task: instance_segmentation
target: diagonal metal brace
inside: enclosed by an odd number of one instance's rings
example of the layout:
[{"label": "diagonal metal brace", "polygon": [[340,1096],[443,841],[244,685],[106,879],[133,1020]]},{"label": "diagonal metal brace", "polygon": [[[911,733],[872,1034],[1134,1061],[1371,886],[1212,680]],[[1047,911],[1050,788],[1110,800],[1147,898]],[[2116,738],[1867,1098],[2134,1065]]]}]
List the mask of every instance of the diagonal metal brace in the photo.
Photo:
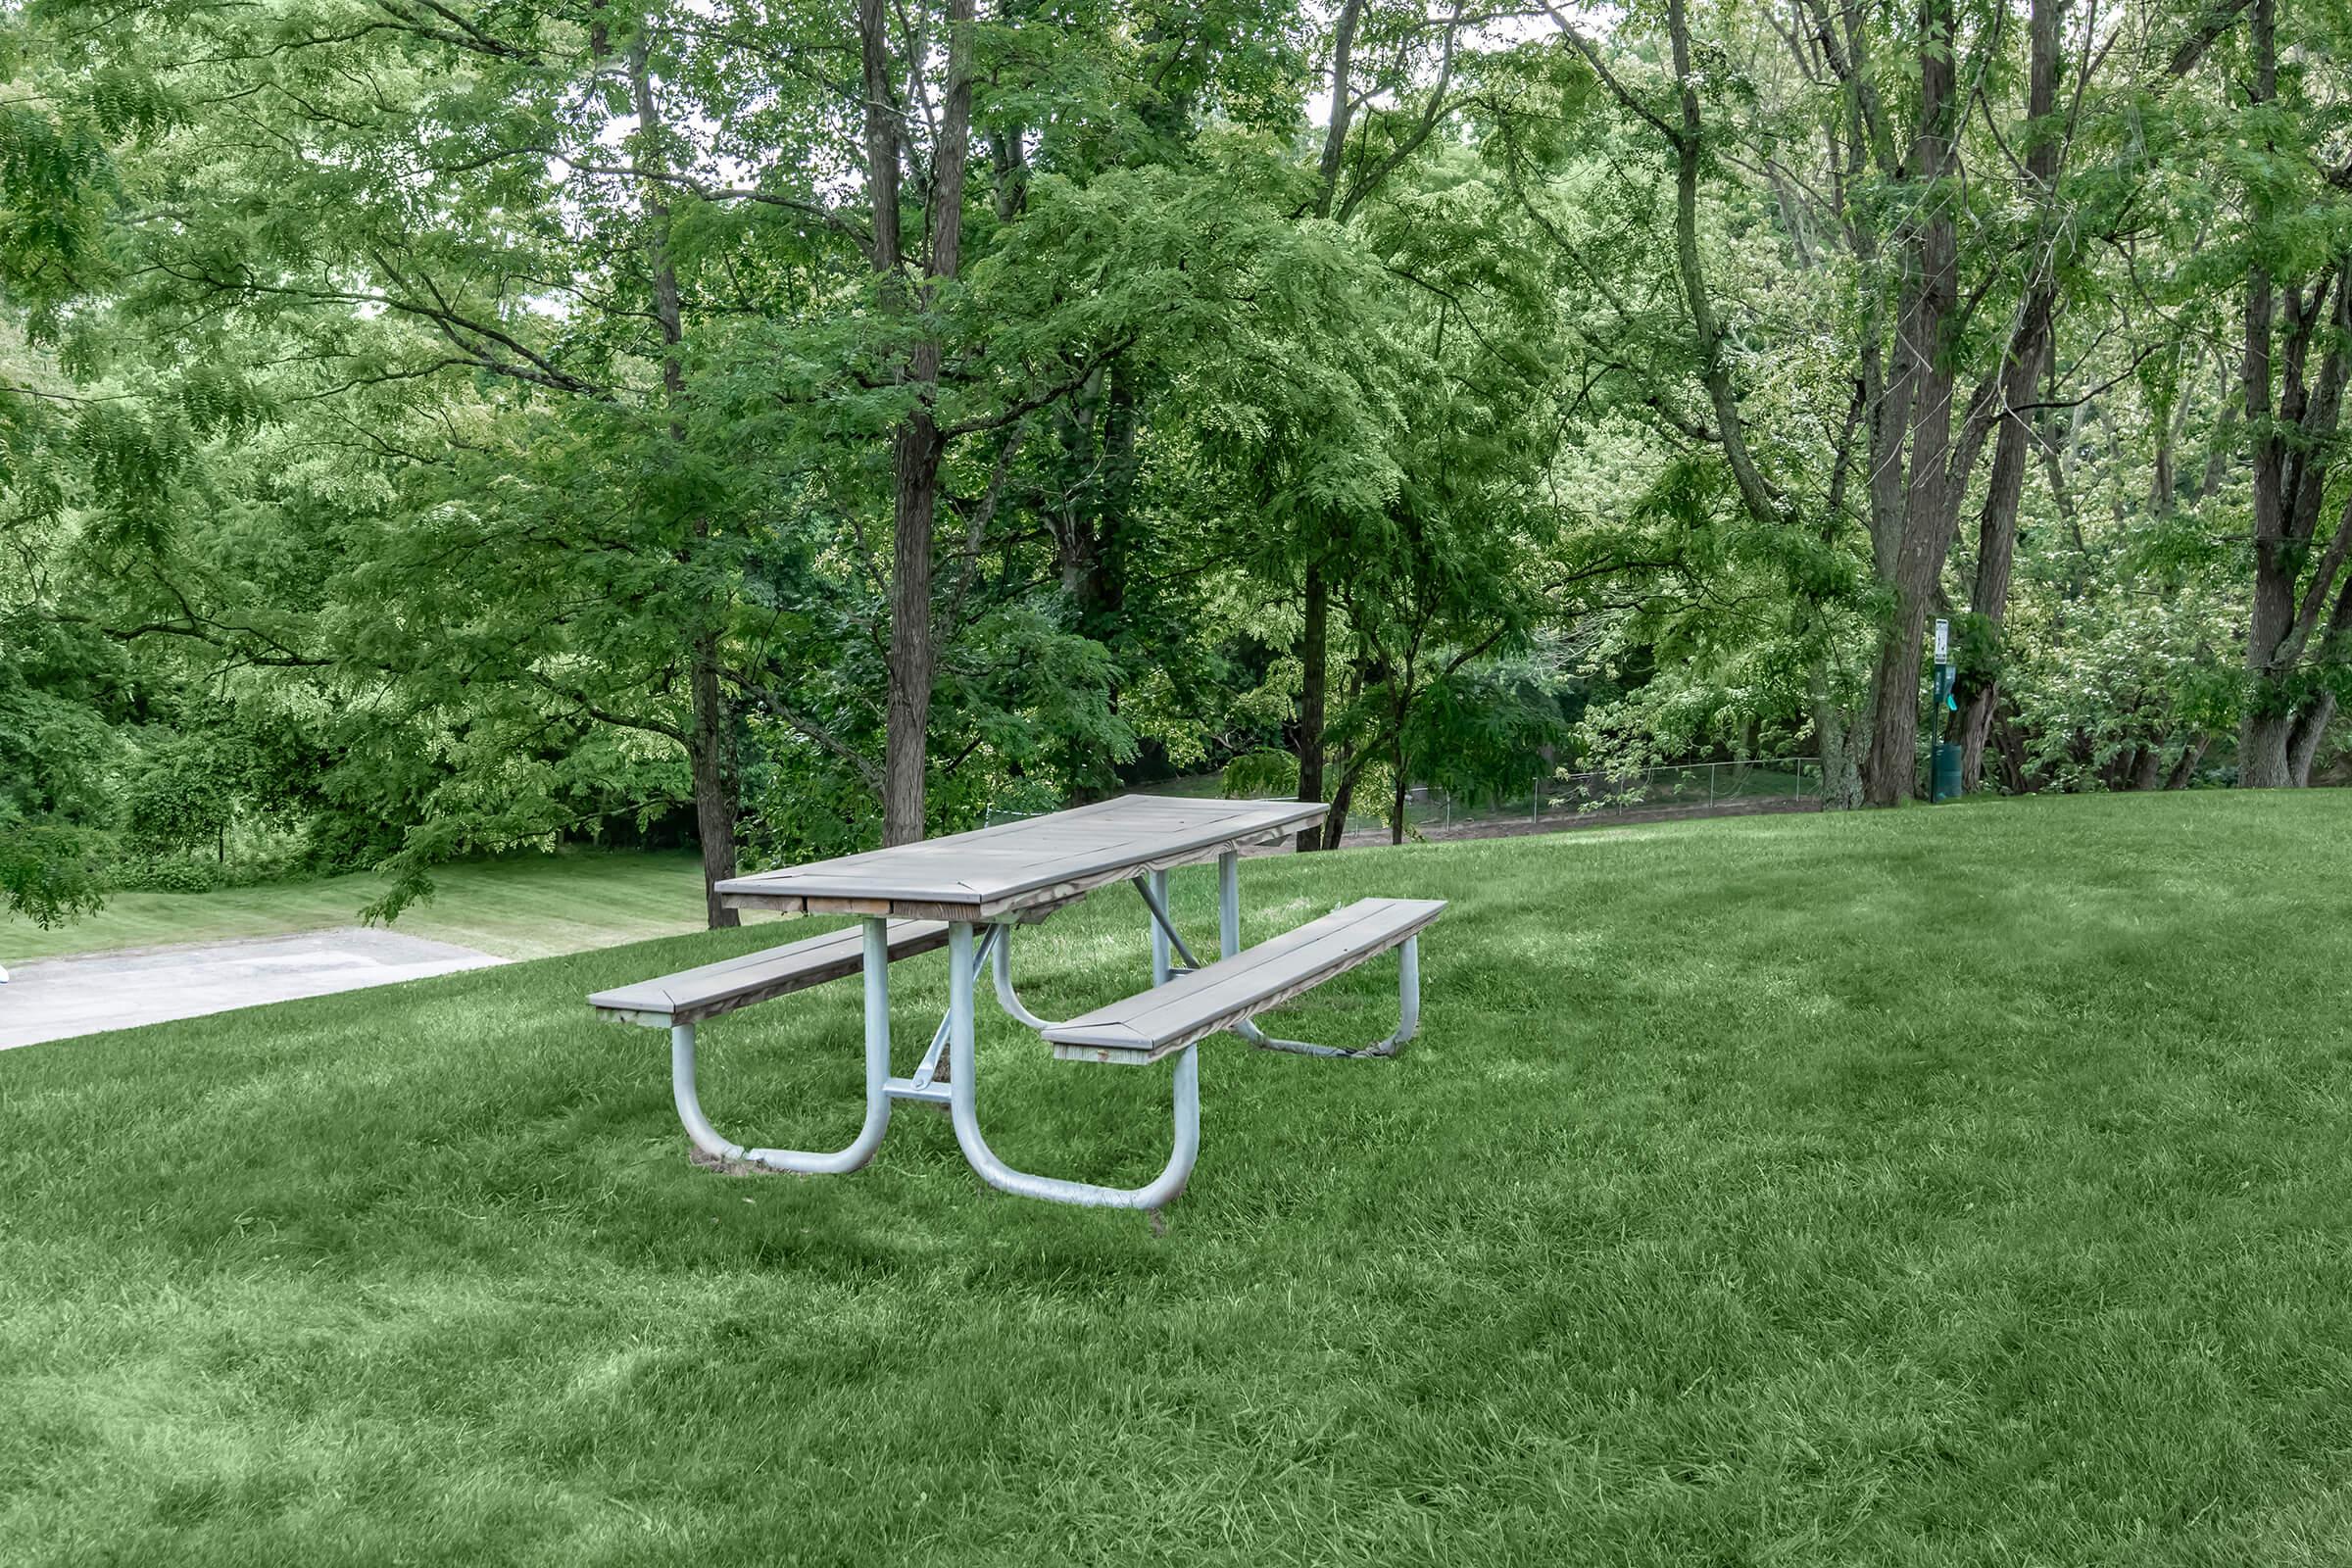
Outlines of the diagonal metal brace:
[{"label": "diagonal metal brace", "polygon": [[[933,1082],[950,1042],[952,1015],[943,1015],[923,1058],[908,1081],[910,1088],[917,1091],[928,1088]],[[1008,937],[1009,927],[990,923],[979,937],[975,956],[975,964],[986,961],[991,954]]]},{"label": "diagonal metal brace", "polygon": [[[1132,884],[1146,905],[1157,926],[1182,959],[1186,971],[1200,968],[1200,962],[1173,924],[1164,905],[1164,873],[1156,873],[1152,877],[1137,877]],[[1161,892],[1154,892],[1153,881],[1158,882]]]}]

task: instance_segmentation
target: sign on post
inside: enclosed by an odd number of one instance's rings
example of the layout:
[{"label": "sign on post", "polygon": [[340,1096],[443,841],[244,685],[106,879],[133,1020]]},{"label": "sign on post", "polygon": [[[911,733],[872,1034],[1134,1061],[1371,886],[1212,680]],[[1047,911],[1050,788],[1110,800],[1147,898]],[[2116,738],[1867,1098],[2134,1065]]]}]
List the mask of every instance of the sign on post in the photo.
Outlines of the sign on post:
[{"label": "sign on post", "polygon": [[1949,619],[1939,617],[1935,622],[1935,662],[1939,664],[1949,663]]}]

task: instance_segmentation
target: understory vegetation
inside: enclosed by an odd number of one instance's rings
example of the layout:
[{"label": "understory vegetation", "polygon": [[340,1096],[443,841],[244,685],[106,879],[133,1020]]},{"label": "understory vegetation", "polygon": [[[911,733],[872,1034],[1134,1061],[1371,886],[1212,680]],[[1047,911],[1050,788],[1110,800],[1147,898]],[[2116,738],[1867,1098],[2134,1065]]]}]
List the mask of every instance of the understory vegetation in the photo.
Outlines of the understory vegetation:
[{"label": "understory vegetation", "polygon": [[[2340,0],[1671,0],[1588,11],[1393,0],[10,0],[0,28],[0,898],[45,923],[133,890],[382,867],[392,915],[459,857],[568,843],[699,848],[708,880],[1219,769],[1330,806],[1314,847],[1366,813],[1404,835],[1410,788],[1490,793],[1557,771],[1805,754],[1832,808],[1912,799],[1931,740],[1956,747],[1966,787],[2003,793],[2300,785],[2339,778],[2352,611],[2344,395],[2352,365],[2352,16]],[[1934,619],[1951,623],[1952,703],[1929,709],[1923,663]]]},{"label": "understory vegetation", "polygon": [[[1453,900],[1423,940],[1424,1034],[1394,1061],[1323,1061],[1204,1043],[1202,1157],[1162,1238],[1141,1216],[1024,1202],[983,1189],[928,1107],[900,1106],[874,1166],[850,1178],[721,1178],[687,1164],[660,1031],[590,1022],[587,993],[760,944],[759,932],[710,933],[5,1054],[0,1073],[0,1537],[12,1561],[360,1565],[965,1562],[1260,1565],[1324,1563],[2315,1564],[2339,1560],[2352,1518],[2340,1455],[2352,1445],[2352,1299],[2342,1196],[2352,1181],[2352,1043],[2340,1024],[2352,852],[2341,793],[2202,793],[1690,824],[1248,861],[1242,882],[1251,942],[1363,893]],[[981,1109],[997,1149],[1027,1168],[1132,1183],[1165,1156],[1169,1071],[1065,1063],[984,1008]],[[840,983],[729,1016],[705,1031],[706,1105],[736,1137],[833,1148],[858,1121],[858,989]],[[1058,1016],[1140,981],[1148,958],[1137,907],[1114,891],[1022,932],[1014,954],[1031,1001]],[[1280,1013],[1283,1034],[1369,1042],[1395,1023],[1394,966],[1376,962]],[[899,1071],[911,1065],[945,1000],[942,956],[893,967]],[[1175,874],[1178,920],[1213,930],[1213,875]]]}]

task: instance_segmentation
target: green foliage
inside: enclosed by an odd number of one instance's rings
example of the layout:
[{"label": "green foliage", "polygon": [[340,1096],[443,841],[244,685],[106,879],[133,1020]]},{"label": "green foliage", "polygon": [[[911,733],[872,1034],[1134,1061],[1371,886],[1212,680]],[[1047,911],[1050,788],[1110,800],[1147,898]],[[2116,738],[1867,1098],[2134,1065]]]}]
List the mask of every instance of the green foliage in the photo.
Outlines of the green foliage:
[{"label": "green foliage", "polygon": [[216,867],[203,861],[177,857],[148,856],[118,861],[110,867],[109,880],[115,889],[138,892],[192,894],[207,892],[220,885],[220,877]]},{"label": "green foliage", "polygon": [[1221,773],[1221,791],[1228,799],[1262,799],[1295,796],[1298,786],[1298,759],[1294,753],[1260,750],[1239,756],[1227,762]]},{"label": "green foliage", "polygon": [[[2020,788],[2111,777],[2119,759],[2196,753],[2257,702],[2306,703],[2352,680],[2343,639],[2271,686],[2243,679],[2247,492],[2232,368],[2205,346],[2230,330],[2251,267],[2310,279],[2352,247],[2340,5],[2287,17],[2279,99],[2248,107],[2237,14],[2181,80],[2163,68],[2194,18],[2067,12],[2060,116],[2027,123],[2023,22],[1978,5],[1930,37],[1909,12],[1857,14],[1847,67],[1747,8],[1634,8],[1580,39],[1380,1],[1353,8],[1348,130],[1323,160],[1339,18],[1279,0],[984,7],[970,33],[973,106],[957,274],[925,283],[946,14],[936,0],[892,11],[883,42],[905,125],[904,254],[876,275],[862,114],[837,12],[740,5],[555,6],[160,8],[127,23],[90,0],[40,0],[0,27],[0,833],[39,830],[136,875],[211,841],[257,866],[383,867],[388,916],[460,858],[582,841],[668,846],[730,814],[755,863],[839,853],[875,843],[892,680],[898,456],[919,401],[938,436],[926,826],[1232,764],[1254,779],[1298,739],[1305,692],[1326,692],[1326,791],[1373,798],[1398,779],[1475,791],[1591,758],[1612,767],[1737,752],[1857,749],[1892,592],[1866,388],[1901,360],[1894,316],[1924,213],[1953,220],[1963,309],[1936,349],[1975,398],[2038,284],[2059,297],[2057,371],[2005,427],[2031,429],[2013,587],[1998,607],[1972,605],[1985,462],[1956,471],[1962,542],[1931,595],[1956,611],[1965,681],[1996,683]],[[1927,60],[1947,57],[1974,97],[1955,130],[1966,178],[1921,180],[1848,138],[1903,134]],[[1681,119],[1669,16],[1686,23],[1695,113],[1691,238],[1720,332],[1704,345],[1677,256]],[[1329,591],[1324,644],[1304,644],[1308,580]],[[1730,463],[1728,411],[1767,500]],[[2045,188],[2023,159],[2067,149]]]},{"label": "green foliage", "polygon": [[149,752],[127,778],[122,804],[122,827],[132,846],[149,851],[182,852],[221,840],[238,815],[240,784],[238,760],[213,736],[202,734],[171,740]]},{"label": "green foliage", "polygon": [[46,929],[97,911],[105,905],[105,894],[87,835],[57,825],[0,825],[0,897],[5,897],[7,909]]}]

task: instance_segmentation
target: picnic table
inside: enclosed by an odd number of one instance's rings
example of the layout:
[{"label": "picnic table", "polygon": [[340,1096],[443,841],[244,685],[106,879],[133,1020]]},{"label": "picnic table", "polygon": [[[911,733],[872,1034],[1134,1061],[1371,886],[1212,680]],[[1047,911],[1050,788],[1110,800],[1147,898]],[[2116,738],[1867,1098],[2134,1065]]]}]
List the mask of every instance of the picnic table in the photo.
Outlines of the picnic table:
[{"label": "picnic table", "polygon": [[[1240,947],[1240,864],[1243,850],[1278,841],[1325,812],[1318,803],[1125,797],[980,830],[722,881],[716,889],[727,906],[796,914],[856,914],[861,925],[591,996],[600,1016],[670,1030],[674,1103],[692,1143],[711,1158],[778,1171],[832,1175],[861,1168],[879,1148],[894,1101],[945,1104],[964,1157],[988,1184],[1018,1195],[1070,1203],[1156,1210],[1182,1192],[1199,1152],[1199,1042],[1227,1030],[1263,1049],[1330,1056],[1391,1055],[1418,1030],[1418,933],[1446,907],[1440,900],[1365,899],[1246,951]],[[1042,1036],[1060,1059],[1140,1065],[1175,1056],[1173,1152],[1160,1174],[1140,1188],[1116,1188],[1013,1170],[991,1151],[978,1125],[974,998],[983,961],[1003,1011]],[[867,1114],[855,1141],[835,1152],[747,1147],[719,1135],[703,1112],[696,1084],[696,1026],[710,1018],[853,973],[862,976]],[[1139,893],[1148,919],[1151,988],[1063,1022],[1031,1013],[1012,986],[1011,933],[1122,881]],[[1389,1037],[1357,1051],[1275,1038],[1257,1028],[1255,1015],[1389,950],[1399,951],[1400,1025]],[[944,947],[950,952],[950,1004],[917,1069],[905,1077],[892,1076],[888,975],[891,962]],[[1167,913],[1168,872],[1214,860],[1219,874],[1219,958],[1199,962]]]}]

